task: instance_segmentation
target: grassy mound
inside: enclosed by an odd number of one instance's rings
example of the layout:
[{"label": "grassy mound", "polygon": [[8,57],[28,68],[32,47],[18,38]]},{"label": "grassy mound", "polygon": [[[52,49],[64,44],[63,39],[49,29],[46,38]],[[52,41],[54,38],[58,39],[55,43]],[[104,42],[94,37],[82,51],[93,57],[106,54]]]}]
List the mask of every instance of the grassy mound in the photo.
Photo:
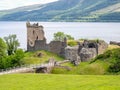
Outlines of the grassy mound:
[{"label": "grassy mound", "polygon": [[[59,56],[56,54],[52,53],[48,51],[40,50],[42,51],[30,52],[26,52],[25,54],[25,58],[24,56],[23,60],[25,63],[26,64],[38,64],[47,62],[49,58],[54,58],[54,59],[59,61],[60,60],[64,60],[64,58]],[[40,54],[40,55],[39,56],[39,54]]]},{"label": "grassy mound", "polygon": [[109,63],[110,64],[108,70],[108,72],[115,73],[119,73],[120,71],[120,48],[116,48],[114,49],[108,50],[104,53],[98,56],[94,59],[94,62],[99,60],[104,62],[105,61]]},{"label": "grassy mound", "polygon": [[108,50],[117,49],[115,48],[120,48],[120,46],[116,45],[109,45],[108,48]]},{"label": "grassy mound", "polygon": [[45,75],[39,74],[16,74],[14,75],[6,75],[0,76],[0,82],[1,82],[0,86],[0,90],[120,90],[120,76],[115,76],[111,75],[111,76],[106,75],[100,76],[102,75],[51,75],[43,74]]},{"label": "grassy mound", "polygon": [[105,74],[108,68],[109,64],[107,62],[97,61],[93,63],[87,62],[81,62],[80,65],[76,66],[74,66],[70,63],[65,64],[62,66],[69,66],[70,68],[70,70],[68,70],[64,68],[57,67],[53,68],[53,69],[51,73],[56,74],[70,74],[85,75],[101,75]]}]

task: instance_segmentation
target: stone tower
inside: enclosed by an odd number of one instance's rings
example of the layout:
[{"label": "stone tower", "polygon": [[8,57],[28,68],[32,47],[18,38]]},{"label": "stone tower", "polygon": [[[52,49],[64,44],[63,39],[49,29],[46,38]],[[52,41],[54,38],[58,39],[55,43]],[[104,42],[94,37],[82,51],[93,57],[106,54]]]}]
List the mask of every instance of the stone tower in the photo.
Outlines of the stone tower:
[{"label": "stone tower", "polygon": [[38,23],[30,24],[30,22],[28,22],[26,23],[27,31],[27,51],[32,51],[45,49],[46,44],[46,40],[44,36],[43,26],[39,26],[39,24]]},{"label": "stone tower", "polygon": [[26,23],[27,31],[27,51],[33,51],[42,50],[46,50],[57,54],[63,56],[65,56],[65,47],[67,47],[67,40],[65,37],[63,41],[52,41],[48,44],[46,43],[46,39],[44,35],[44,33],[43,26],[39,25],[38,23],[30,24],[30,22],[28,22]]}]

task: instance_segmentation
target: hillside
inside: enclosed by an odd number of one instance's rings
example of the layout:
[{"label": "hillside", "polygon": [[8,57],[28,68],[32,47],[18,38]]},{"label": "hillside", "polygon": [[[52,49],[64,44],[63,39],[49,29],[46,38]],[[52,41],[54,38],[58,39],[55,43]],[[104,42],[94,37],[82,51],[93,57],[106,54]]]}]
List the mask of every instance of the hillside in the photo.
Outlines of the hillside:
[{"label": "hillside", "polygon": [[[78,66],[74,66],[71,62],[64,63],[59,67],[60,66],[55,66],[51,72],[51,74],[66,74],[83,75],[104,75],[108,74],[106,75],[113,74],[120,74],[120,47],[115,45],[109,45],[109,48],[104,53],[99,55],[95,58],[91,60],[88,62],[81,62]],[[45,63],[47,62],[49,58],[54,57],[55,60],[60,61],[64,60],[65,59],[53,53],[47,51],[43,51],[43,50],[41,51],[33,52],[29,52],[25,53],[25,57],[23,59],[24,63],[27,64],[36,64]],[[38,55],[41,54],[41,56]]]},{"label": "hillside", "polygon": [[120,0],[88,0],[60,0],[58,1],[42,5],[35,5],[24,7],[22,7],[10,10],[4,11],[0,11],[0,20],[3,21],[24,21],[28,20],[35,21],[73,21],[71,22],[76,21],[81,22],[85,21],[98,22],[119,22],[120,20]]},{"label": "hillside", "polygon": [[53,74],[71,74],[86,75],[101,75],[108,74],[106,75],[113,74],[120,74],[120,53],[119,55],[120,51],[120,47],[119,46],[109,45],[108,51],[107,49],[104,53],[99,55],[95,58],[88,62],[81,62],[78,66],[74,66],[74,65],[70,63],[66,63],[61,66],[65,67],[63,66],[68,66],[70,69],[69,70],[65,68],[58,67],[54,67],[52,71]]}]

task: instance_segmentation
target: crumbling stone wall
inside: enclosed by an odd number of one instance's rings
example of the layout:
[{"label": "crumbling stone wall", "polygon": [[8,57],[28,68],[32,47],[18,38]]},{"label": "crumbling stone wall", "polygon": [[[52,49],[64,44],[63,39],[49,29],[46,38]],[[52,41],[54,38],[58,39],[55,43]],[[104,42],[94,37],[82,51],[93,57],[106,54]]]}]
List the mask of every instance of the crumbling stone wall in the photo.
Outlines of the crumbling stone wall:
[{"label": "crumbling stone wall", "polygon": [[44,35],[44,33],[43,26],[39,26],[38,22],[37,24],[31,24],[28,22],[26,23],[27,29],[27,51],[33,51],[42,50],[46,50],[60,55],[63,56],[65,55],[65,47],[67,46],[67,42],[65,38],[64,41],[52,41],[48,44],[46,43],[46,39]]},{"label": "crumbling stone wall", "polygon": [[108,44],[103,41],[96,42],[87,40],[86,39],[83,43],[79,43],[79,45],[74,47],[66,47],[65,51],[65,55],[66,59],[70,60],[72,62],[76,61],[75,62],[77,61],[78,63],[82,61],[82,62],[87,61],[88,61],[93,58],[99,54],[103,53],[106,49],[108,46]]},{"label": "crumbling stone wall", "polygon": [[56,41],[51,41],[49,45],[48,43],[48,51],[52,51],[51,52],[59,54],[59,55],[64,56],[65,52],[66,42]]},{"label": "crumbling stone wall", "polygon": [[78,65],[81,61],[80,56],[77,54],[79,53],[78,50],[78,46],[72,47],[69,46],[65,48],[65,55],[66,59],[71,61],[71,62],[75,64],[73,65]]},{"label": "crumbling stone wall", "polygon": [[82,62],[87,61],[88,61],[93,58],[97,55],[96,48],[82,48],[82,49],[79,53],[79,55],[81,59]]},{"label": "crumbling stone wall", "polygon": [[120,42],[112,41],[110,41],[111,46],[112,45],[116,45],[120,46]]},{"label": "crumbling stone wall", "polygon": [[108,44],[104,41],[102,40],[98,42],[98,55],[103,53],[106,49],[107,47],[108,49]]}]

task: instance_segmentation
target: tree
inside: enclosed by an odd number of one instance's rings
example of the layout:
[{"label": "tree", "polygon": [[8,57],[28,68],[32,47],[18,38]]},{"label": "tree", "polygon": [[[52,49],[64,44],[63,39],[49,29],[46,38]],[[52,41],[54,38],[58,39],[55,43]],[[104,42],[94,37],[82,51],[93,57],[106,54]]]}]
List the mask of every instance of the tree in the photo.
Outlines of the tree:
[{"label": "tree", "polygon": [[23,65],[21,64],[24,64],[23,60],[22,60],[24,56],[24,51],[21,49],[17,49],[15,54],[14,55],[10,55],[12,56],[11,63],[11,67]]},{"label": "tree", "polygon": [[54,33],[54,40],[57,41],[63,41],[63,40],[65,36],[63,32],[56,32],[58,33]]},{"label": "tree", "polygon": [[8,37],[4,37],[5,41],[7,45],[7,51],[8,55],[10,55],[14,54],[19,46],[19,43],[17,38],[16,40],[17,36],[13,34],[14,35],[9,35]]},{"label": "tree", "polygon": [[56,32],[58,33],[54,33],[54,40],[57,41],[63,41],[65,37],[69,40],[74,40],[74,39],[71,35],[65,34],[63,33],[65,32]]},{"label": "tree", "polygon": [[5,55],[6,49],[6,45],[2,38],[0,38],[0,58],[1,58]]},{"label": "tree", "polygon": [[17,51],[16,49],[16,53],[11,55],[9,55],[1,59],[0,60],[0,69],[4,69],[12,67],[20,66],[20,65],[24,64],[23,60],[22,60],[24,57],[24,51],[22,49],[18,49]]},{"label": "tree", "polygon": [[67,39],[70,40],[75,40],[73,39],[75,38],[70,35],[66,34]]},{"label": "tree", "polygon": [[1,37],[0,40],[0,70],[2,68],[4,64],[3,65],[3,60],[6,55],[6,50],[7,48],[5,43]]}]

